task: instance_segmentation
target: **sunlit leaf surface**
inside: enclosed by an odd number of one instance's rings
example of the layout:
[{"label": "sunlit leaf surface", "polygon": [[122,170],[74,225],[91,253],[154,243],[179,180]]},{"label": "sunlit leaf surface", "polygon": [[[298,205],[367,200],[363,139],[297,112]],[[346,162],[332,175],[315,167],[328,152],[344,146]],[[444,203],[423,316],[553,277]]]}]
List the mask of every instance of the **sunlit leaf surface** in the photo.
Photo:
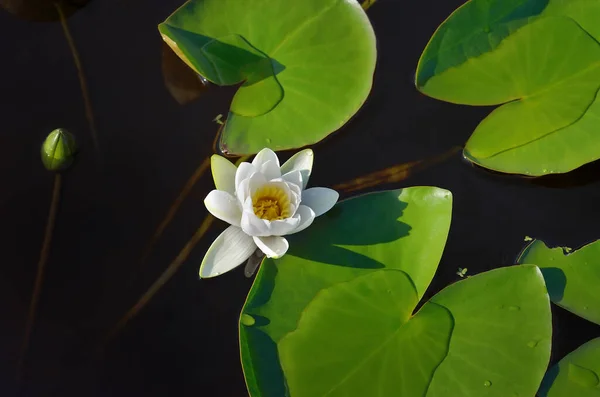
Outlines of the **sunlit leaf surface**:
[{"label": "sunlit leaf surface", "polygon": [[550,369],[543,380],[541,389],[538,393],[538,397],[600,397],[600,338],[596,338],[588,342],[569,354],[556,365]]},{"label": "sunlit leaf surface", "polygon": [[432,298],[413,317],[413,312],[435,273],[448,233],[451,214],[451,195],[445,190],[428,187],[414,188],[369,194],[342,202],[303,233],[290,239],[290,252],[280,260],[263,262],[242,313],[240,328],[242,359],[248,387],[252,396],[388,396],[397,395],[438,397],[453,396],[483,396],[532,395],[538,387],[549,359],[551,327],[549,301],[541,273],[536,266],[503,268],[468,278],[450,286]]},{"label": "sunlit leaf surface", "polygon": [[596,125],[600,107],[596,98],[600,83],[600,29],[596,23],[600,17],[600,4],[593,0],[473,0],[466,3],[452,14],[438,29],[424,51],[419,62],[416,84],[423,93],[439,99],[455,103],[473,105],[502,105],[481,122],[467,143],[464,152],[469,161],[496,171],[538,176],[553,173],[565,173],[600,157],[600,141],[595,139]]},{"label": "sunlit leaf surface", "polygon": [[600,241],[594,242],[574,251],[562,247],[548,248],[543,241],[533,240],[524,250],[518,259],[518,263],[529,264],[534,264],[541,268],[551,298],[553,302],[587,320],[600,324]]},{"label": "sunlit leaf surface", "polygon": [[361,107],[371,88],[376,58],[375,35],[367,17],[357,0],[306,0],[294,3],[294,12],[290,12],[289,0],[255,0],[251,1],[191,0],[183,6],[158,27],[163,38],[190,67],[210,81],[219,85],[240,85],[233,99],[220,144],[223,151],[235,154],[254,154],[266,146],[279,150],[300,147],[317,142],[342,126]]}]

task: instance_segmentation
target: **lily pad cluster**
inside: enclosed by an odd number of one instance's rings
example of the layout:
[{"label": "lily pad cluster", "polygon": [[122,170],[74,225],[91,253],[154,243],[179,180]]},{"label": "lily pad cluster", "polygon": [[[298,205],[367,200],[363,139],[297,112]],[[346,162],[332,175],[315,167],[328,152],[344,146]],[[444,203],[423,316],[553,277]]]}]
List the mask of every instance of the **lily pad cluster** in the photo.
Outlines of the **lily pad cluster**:
[{"label": "lily pad cluster", "polygon": [[190,0],[158,27],[164,40],[187,65],[207,80],[218,85],[238,85],[220,140],[220,150],[234,154],[254,154],[266,146],[276,150],[290,149],[316,143],[345,124],[362,106],[371,88],[376,59],[375,35],[366,14],[356,0],[305,0],[294,3],[294,11],[290,12],[290,0],[252,1]]},{"label": "lily pad cluster", "polygon": [[309,232],[290,236],[290,249],[283,258],[263,261],[240,318],[240,338],[242,361],[248,388],[252,396],[405,396],[532,396],[538,389],[550,357],[551,329],[550,302],[540,270],[534,265],[502,268],[468,278],[449,286],[418,307],[438,266],[450,226],[452,199],[450,192],[435,187],[415,187],[399,190],[373,193],[340,202],[313,223]]},{"label": "lily pad cluster", "polygon": [[419,61],[416,77],[416,86],[422,93],[441,100],[464,105],[501,105],[479,124],[468,141],[464,150],[465,157],[476,164],[496,171],[537,176],[554,173],[563,173],[600,158],[600,140],[596,139],[600,112],[600,101],[597,97],[600,81],[600,2],[592,0],[470,0],[455,11],[437,30],[426,47]]},{"label": "lily pad cluster", "polygon": [[[600,255],[600,241],[594,242],[576,250],[565,247],[548,248],[545,243],[539,240],[533,240],[523,251],[518,259],[519,263],[525,264],[534,263],[541,268],[552,302],[579,316],[600,325]],[[590,397],[600,397],[600,337],[583,345],[565,357],[556,365],[549,370],[545,377],[538,395],[542,397],[569,397],[573,396]]]}]

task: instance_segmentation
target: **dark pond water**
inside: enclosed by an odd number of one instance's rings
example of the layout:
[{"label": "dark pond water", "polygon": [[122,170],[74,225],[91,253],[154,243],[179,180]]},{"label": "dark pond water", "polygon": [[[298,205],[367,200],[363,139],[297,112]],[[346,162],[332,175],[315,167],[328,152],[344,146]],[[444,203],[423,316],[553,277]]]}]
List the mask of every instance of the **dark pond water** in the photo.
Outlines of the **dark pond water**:
[{"label": "dark pond water", "polygon": [[[98,162],[92,145],[76,69],[60,24],[25,22],[0,9],[1,92],[0,122],[1,162],[0,220],[2,262],[0,266],[0,358],[0,396],[13,394],[16,364],[50,202],[53,179],[39,161],[39,145],[53,128],[64,127],[75,133],[82,148],[77,164],[65,175],[60,208],[35,327],[27,359],[23,396],[246,396],[239,359],[237,335],[237,318],[251,283],[240,269],[210,281],[198,281],[197,270],[207,246],[226,225],[218,222],[154,299],[108,344],[101,355],[95,355],[97,344],[163,271],[197,229],[206,214],[202,200],[213,185],[207,174],[194,188],[146,262],[140,266],[139,257],[161,219],[190,176],[211,150],[211,143],[218,126],[212,120],[219,113],[226,114],[233,90],[213,87],[198,101],[181,107],[165,89],[161,69],[161,41],[156,26],[181,4],[181,0],[95,0],[68,20],[71,31],[81,56],[96,119],[102,162]],[[450,105],[420,95],[412,85],[417,59],[435,28],[461,1],[420,0],[411,2],[381,0],[368,11],[378,38],[379,58],[373,91],[364,108],[339,132],[314,147],[316,162],[312,185],[331,186],[392,165],[436,156],[464,142],[489,109]],[[400,183],[379,186],[370,190],[430,184],[451,190],[454,195],[453,223],[444,256],[428,295],[457,280],[457,267],[467,267],[470,274],[512,264],[528,235],[575,248],[600,237],[597,208],[600,198],[599,166],[590,166],[580,173],[539,185],[523,179],[502,177],[472,167],[458,156],[414,174]],[[600,328],[554,306],[553,363],[589,339],[600,335]]]}]

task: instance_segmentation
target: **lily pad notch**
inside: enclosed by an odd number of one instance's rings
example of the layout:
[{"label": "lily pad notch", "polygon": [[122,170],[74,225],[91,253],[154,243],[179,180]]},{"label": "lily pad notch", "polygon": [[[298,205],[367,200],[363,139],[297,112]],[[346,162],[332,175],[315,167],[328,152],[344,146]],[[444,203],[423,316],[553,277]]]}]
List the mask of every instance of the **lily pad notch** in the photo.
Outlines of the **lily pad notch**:
[{"label": "lily pad notch", "polygon": [[370,92],[376,60],[376,44],[374,31],[364,11],[356,0],[305,0],[295,5],[294,13],[289,13],[289,0],[256,1],[190,0],[159,25],[159,31],[164,40],[189,67],[209,81],[219,85],[240,85],[233,99],[220,141],[220,148],[224,153],[239,154],[255,154],[264,147],[280,150],[292,149],[316,143],[345,124],[360,108]]},{"label": "lily pad notch", "polygon": [[252,397],[288,396],[292,397],[390,395],[441,397],[464,395],[503,397],[510,395],[533,395],[539,387],[550,358],[551,326],[550,302],[540,269],[532,265],[501,268],[470,277],[447,287],[433,297],[413,316],[414,310],[431,281],[441,258],[450,225],[452,197],[448,191],[431,187],[415,187],[400,190],[373,193],[340,202],[312,224],[310,232],[292,236],[289,252],[281,259],[264,261],[250,292],[240,318],[240,344],[242,363],[249,392]]},{"label": "lily pad notch", "polygon": [[600,159],[600,141],[596,139],[597,119],[600,114],[600,101],[597,96],[600,85],[600,32],[597,22],[600,17],[600,2],[585,0],[470,0],[457,9],[440,26],[431,38],[419,60],[415,82],[418,89],[428,96],[452,103],[475,106],[498,106],[478,125],[465,146],[464,155],[471,162],[494,171],[532,176],[569,172],[589,162]]}]

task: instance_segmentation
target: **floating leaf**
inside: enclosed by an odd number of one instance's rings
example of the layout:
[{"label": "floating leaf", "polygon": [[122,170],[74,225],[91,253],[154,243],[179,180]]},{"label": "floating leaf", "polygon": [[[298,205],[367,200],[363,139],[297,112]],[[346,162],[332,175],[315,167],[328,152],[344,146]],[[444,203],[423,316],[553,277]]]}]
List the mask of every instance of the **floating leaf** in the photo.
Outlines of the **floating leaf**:
[{"label": "floating leaf", "polygon": [[289,0],[223,2],[219,0],[190,0],[158,27],[162,37],[187,65],[213,83],[220,85],[241,85],[233,99],[220,143],[222,151],[237,154],[255,153],[266,146],[278,150],[295,148],[315,143],[341,127],[362,105],[370,91],[376,58],[375,36],[366,14],[356,0],[305,0],[294,5],[294,12],[290,12]]},{"label": "floating leaf", "polygon": [[186,65],[163,40],[162,45],[162,69],[164,81],[166,87],[179,104],[184,105],[198,99],[208,88],[208,84],[205,80]]},{"label": "floating leaf", "polygon": [[17,17],[32,21],[44,22],[47,21],[56,21],[60,20],[60,15],[56,6],[60,6],[63,13],[68,17],[86,5],[91,0],[4,0],[0,0],[0,7],[17,16]]},{"label": "floating leaf", "polygon": [[549,370],[544,379],[538,395],[540,397],[600,397],[600,338],[596,338],[586,343],[566,356],[556,365]]},{"label": "floating leaf", "polygon": [[[285,389],[275,343],[295,328],[302,311],[321,289],[385,268],[403,270],[410,274],[418,300],[423,295],[433,276],[440,260],[449,229],[451,216],[451,194],[445,190],[429,187],[416,187],[401,190],[373,193],[340,202],[331,210],[317,219],[307,231],[289,236],[290,248],[285,256],[275,261],[267,258],[261,265],[243,311],[257,320],[255,327],[240,327],[240,335],[243,365],[249,390],[252,396],[285,396]],[[286,312],[286,316],[271,317],[274,312]],[[290,282],[295,285],[289,290]]]},{"label": "floating leaf", "polygon": [[[263,262],[242,313],[240,336],[243,367],[251,396],[338,396],[395,395],[445,397],[450,395],[505,396],[512,392],[531,396],[538,387],[549,359],[551,330],[549,301],[541,275],[536,266],[503,268],[461,281],[443,290],[412,317],[413,311],[428,285],[440,259],[449,228],[451,197],[449,193],[437,188],[418,187],[403,190],[370,194],[342,202],[312,225],[311,230],[290,238],[290,251],[282,259]],[[256,321],[249,325],[248,315]]]},{"label": "floating leaf", "polygon": [[534,264],[540,267],[545,279],[551,300],[558,305],[577,315],[600,325],[600,264],[600,241],[594,242],[574,251],[567,247],[548,248],[543,241],[534,240],[527,245],[518,259],[518,263]]},{"label": "floating leaf", "polygon": [[[600,46],[592,35],[600,30],[595,22],[600,18],[600,8],[596,1],[578,0],[569,2],[558,0],[471,0],[457,10],[441,25],[424,51],[418,66],[416,84],[421,91],[430,96],[450,102],[472,105],[503,105],[492,112],[477,128],[467,143],[464,151],[465,157],[479,165],[497,171],[539,176],[545,174],[567,172],[600,157],[600,145],[595,138],[595,121],[600,114],[600,105],[595,102],[600,83]],[[588,25],[594,31],[586,31]]]}]

